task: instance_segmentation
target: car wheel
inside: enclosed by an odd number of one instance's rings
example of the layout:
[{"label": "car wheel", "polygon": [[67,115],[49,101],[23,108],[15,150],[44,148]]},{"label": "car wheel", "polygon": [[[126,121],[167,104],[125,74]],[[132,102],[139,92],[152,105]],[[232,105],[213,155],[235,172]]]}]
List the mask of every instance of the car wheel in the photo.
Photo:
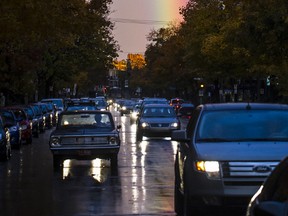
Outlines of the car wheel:
[{"label": "car wheel", "polygon": [[179,154],[177,151],[176,157],[174,170],[175,174],[174,192],[174,209],[178,216],[179,215],[183,215],[183,195],[180,191],[180,176],[179,167],[178,154]]},{"label": "car wheel", "polygon": [[137,130],[136,137],[136,141],[142,141],[143,139],[143,133],[139,130]]},{"label": "car wheel", "polygon": [[61,158],[62,157],[57,156],[53,156],[53,166],[54,170],[59,170],[63,162]]}]

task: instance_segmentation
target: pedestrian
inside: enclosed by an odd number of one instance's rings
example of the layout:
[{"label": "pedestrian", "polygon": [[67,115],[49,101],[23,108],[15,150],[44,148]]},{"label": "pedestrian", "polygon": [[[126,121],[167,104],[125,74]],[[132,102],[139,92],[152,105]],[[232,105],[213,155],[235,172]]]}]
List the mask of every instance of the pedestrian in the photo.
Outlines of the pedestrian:
[{"label": "pedestrian", "polygon": [[1,91],[0,96],[0,106],[3,107],[5,106],[5,97],[3,93]]}]

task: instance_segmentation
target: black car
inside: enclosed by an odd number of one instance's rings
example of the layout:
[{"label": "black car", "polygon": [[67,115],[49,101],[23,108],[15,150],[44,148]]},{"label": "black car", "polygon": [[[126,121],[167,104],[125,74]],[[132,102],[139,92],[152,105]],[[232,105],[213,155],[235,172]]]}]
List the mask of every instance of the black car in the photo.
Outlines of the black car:
[{"label": "black car", "polygon": [[275,216],[279,216],[288,215],[288,202],[287,204],[288,198],[288,156],[281,161],[269,176],[264,183],[252,198],[248,206],[246,216],[268,216],[266,215]]},{"label": "black car", "polygon": [[8,129],[4,127],[4,125],[1,116],[0,117],[0,160],[2,161],[6,161],[10,159],[11,157],[11,152],[10,137]]},{"label": "black car", "polygon": [[35,116],[35,120],[37,120],[39,127],[39,129],[40,133],[44,133],[46,129],[46,126],[45,117],[42,112],[40,105],[33,103],[28,105],[29,106],[31,106],[34,112]]},{"label": "black car", "polygon": [[55,130],[51,133],[49,141],[50,149],[53,155],[53,164],[55,169],[60,167],[65,159],[91,160],[96,158],[105,159],[110,159],[111,163],[111,168],[117,167],[118,155],[120,147],[120,141],[119,132],[120,126],[115,126],[112,114],[108,111],[97,111],[82,110],[80,111],[65,111],[60,114],[58,123]]},{"label": "black car", "polygon": [[201,216],[206,211],[218,209],[224,209],[230,211],[234,207],[238,207],[243,210],[247,207],[248,203],[251,198],[270,174],[271,172],[288,153],[288,105],[280,104],[234,103],[225,103],[221,104],[209,104],[201,105],[195,108],[186,129],[173,132],[172,136],[172,140],[179,142],[176,153],[175,166],[175,211],[180,215],[190,215],[197,212]]},{"label": "black car", "polygon": [[142,141],[143,137],[143,136],[148,137],[171,137],[171,135],[172,131],[180,129],[180,123],[178,118],[173,107],[168,104],[148,104],[143,106],[141,111],[137,120],[137,128],[136,137],[137,141]]}]

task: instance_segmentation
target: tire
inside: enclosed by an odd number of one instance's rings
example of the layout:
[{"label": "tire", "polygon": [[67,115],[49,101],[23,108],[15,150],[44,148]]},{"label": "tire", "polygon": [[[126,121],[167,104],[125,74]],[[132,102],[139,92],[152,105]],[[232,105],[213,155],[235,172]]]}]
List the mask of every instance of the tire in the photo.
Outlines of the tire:
[{"label": "tire", "polygon": [[174,192],[174,209],[177,214],[177,216],[182,216],[183,214],[183,209],[184,203],[183,205],[184,200],[183,195],[180,191],[180,177],[179,166],[178,155],[179,153],[177,152],[176,156],[174,169],[175,175]]}]

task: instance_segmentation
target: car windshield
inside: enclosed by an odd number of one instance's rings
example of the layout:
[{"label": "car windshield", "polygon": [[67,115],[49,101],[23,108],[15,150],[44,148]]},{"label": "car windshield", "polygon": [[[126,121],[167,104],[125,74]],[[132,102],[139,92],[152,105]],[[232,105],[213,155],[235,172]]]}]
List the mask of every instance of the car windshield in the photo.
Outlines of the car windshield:
[{"label": "car windshield", "polygon": [[197,141],[202,142],[213,142],[246,141],[288,141],[288,112],[279,110],[245,110],[241,111],[237,110],[231,111],[214,111],[212,112],[206,111],[203,115],[200,121],[197,132]]},{"label": "car windshield", "polygon": [[148,107],[143,109],[143,115],[141,116],[146,117],[175,117],[176,115],[174,109],[171,107]]},{"label": "car windshield", "polygon": [[64,114],[61,119],[60,126],[66,127],[73,126],[86,126],[101,127],[110,128],[112,127],[112,123],[110,118],[108,114],[98,113],[77,113],[73,114]]}]

